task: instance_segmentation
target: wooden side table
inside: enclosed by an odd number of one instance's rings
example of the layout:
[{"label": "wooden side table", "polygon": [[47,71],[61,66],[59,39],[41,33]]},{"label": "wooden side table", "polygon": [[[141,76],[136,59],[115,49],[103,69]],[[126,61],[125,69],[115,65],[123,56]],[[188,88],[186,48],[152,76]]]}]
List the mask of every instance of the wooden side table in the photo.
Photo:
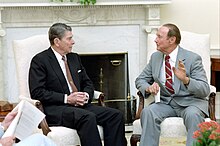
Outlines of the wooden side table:
[{"label": "wooden side table", "polygon": [[0,101],[0,122],[2,122],[7,114],[13,109],[13,104],[8,103],[10,102],[4,101]]},{"label": "wooden side table", "polygon": [[220,91],[219,86],[220,88],[219,81],[217,84],[217,79],[220,79],[220,56],[218,55],[215,55],[211,56],[211,84],[216,87],[217,91]]}]

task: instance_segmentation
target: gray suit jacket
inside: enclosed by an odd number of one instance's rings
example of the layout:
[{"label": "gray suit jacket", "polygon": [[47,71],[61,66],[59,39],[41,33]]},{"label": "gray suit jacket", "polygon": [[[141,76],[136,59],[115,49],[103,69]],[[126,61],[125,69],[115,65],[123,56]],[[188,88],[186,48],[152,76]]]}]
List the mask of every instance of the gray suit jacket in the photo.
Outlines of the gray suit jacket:
[{"label": "gray suit jacket", "polygon": [[[149,94],[145,92],[146,88],[148,88],[154,82],[158,83],[160,87],[161,102],[168,104],[171,99],[175,100],[179,105],[183,106],[187,106],[192,105],[197,107],[203,111],[207,116],[208,114],[208,102],[206,98],[210,92],[210,88],[208,83],[207,80],[206,74],[202,64],[202,60],[200,56],[197,54],[179,47],[179,50],[177,56],[177,63],[179,59],[180,60],[184,60],[186,71],[187,76],[190,77],[190,82],[188,86],[185,86],[175,75],[174,78],[174,86],[175,94],[171,95],[162,83],[159,78],[160,74],[160,71],[164,60],[163,58],[164,54],[163,53],[158,51],[152,54],[149,62],[142,72],[137,78],[135,82],[136,84],[137,89],[147,98]],[[176,63],[176,68],[178,64]]]}]

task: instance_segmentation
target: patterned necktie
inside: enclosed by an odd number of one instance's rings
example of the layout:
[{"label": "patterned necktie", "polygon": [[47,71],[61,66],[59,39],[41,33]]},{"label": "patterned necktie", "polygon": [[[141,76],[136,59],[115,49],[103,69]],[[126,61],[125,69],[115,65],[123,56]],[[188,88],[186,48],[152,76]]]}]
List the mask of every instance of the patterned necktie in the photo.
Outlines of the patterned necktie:
[{"label": "patterned necktie", "polygon": [[67,78],[72,90],[72,92],[78,92],[78,90],[75,85],[72,78],[69,67],[68,68],[67,58],[64,56],[62,56],[62,60],[63,60],[65,65]]},{"label": "patterned necktie", "polygon": [[166,79],[165,86],[168,91],[172,94],[174,94],[174,90],[172,86],[172,77],[171,66],[169,62],[170,57],[171,56],[167,55],[165,57],[165,65]]}]

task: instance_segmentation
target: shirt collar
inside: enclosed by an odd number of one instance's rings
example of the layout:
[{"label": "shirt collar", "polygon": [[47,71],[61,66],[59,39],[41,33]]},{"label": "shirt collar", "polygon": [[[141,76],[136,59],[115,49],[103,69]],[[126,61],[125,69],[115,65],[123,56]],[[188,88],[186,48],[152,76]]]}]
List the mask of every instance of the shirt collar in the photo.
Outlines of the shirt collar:
[{"label": "shirt collar", "polygon": [[54,52],[55,56],[56,56],[57,60],[60,60],[58,61],[62,60],[62,56],[56,51],[51,47],[53,52]]},{"label": "shirt collar", "polygon": [[177,55],[179,48],[179,46],[178,46],[169,54],[170,58],[170,61],[175,62],[176,62]]}]

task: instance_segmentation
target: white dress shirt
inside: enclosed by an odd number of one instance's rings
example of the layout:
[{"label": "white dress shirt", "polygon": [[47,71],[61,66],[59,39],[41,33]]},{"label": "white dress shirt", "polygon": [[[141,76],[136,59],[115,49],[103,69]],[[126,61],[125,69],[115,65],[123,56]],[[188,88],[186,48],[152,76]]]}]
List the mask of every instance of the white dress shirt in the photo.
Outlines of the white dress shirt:
[{"label": "white dress shirt", "polygon": [[[173,84],[174,82],[174,74],[172,68],[173,67],[175,67],[177,55],[179,48],[179,46],[177,46],[169,55],[170,57],[169,62],[171,66],[172,78]],[[164,57],[163,61],[164,59],[161,69],[160,77],[159,77],[163,85],[165,85],[166,79],[165,64],[165,56],[167,55],[164,55]]]}]

